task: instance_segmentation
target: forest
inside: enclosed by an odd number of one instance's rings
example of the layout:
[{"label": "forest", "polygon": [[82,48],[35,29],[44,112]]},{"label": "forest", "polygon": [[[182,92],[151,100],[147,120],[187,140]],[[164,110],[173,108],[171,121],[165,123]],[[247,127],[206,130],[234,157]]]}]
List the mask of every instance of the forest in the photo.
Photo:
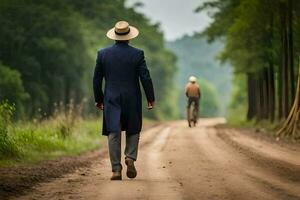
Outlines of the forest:
[{"label": "forest", "polygon": [[[219,40],[212,43],[207,43],[207,38],[198,33],[191,36],[185,36],[174,41],[167,42],[167,47],[177,55],[177,64],[178,68],[176,76],[176,86],[180,92],[179,99],[178,97],[181,117],[185,119],[186,98],[183,94],[185,85],[188,81],[188,77],[192,75],[198,77],[199,79],[200,88],[203,94],[200,103],[200,117],[206,117],[227,116],[227,107],[231,98],[232,78],[232,72],[231,67],[227,64],[222,65],[220,61],[216,61],[216,57],[223,47],[223,45]],[[201,59],[198,59],[200,55]]]},{"label": "forest", "polygon": [[147,18],[130,8],[125,7],[125,0],[120,0],[112,2],[107,0],[98,1],[94,0],[81,1],[77,0],[73,1],[67,0],[62,1],[58,0],[45,1],[41,0],[0,0],[0,21],[1,25],[0,38],[0,75],[5,78],[0,80],[0,99],[6,99],[15,105],[17,118],[32,118],[40,116],[44,118],[53,114],[58,104],[69,104],[72,99],[74,104],[84,106],[84,115],[95,114],[91,89],[91,75],[94,68],[97,50],[112,43],[105,36],[107,30],[113,26],[120,19],[128,20],[132,24],[138,26],[143,36],[133,41],[134,45],[145,50],[146,57],[154,80],[155,85],[159,85],[156,90],[159,109],[148,115],[149,118],[157,119],[172,118],[176,117],[176,102],[169,102],[168,99],[175,96],[173,78],[176,71],[175,56],[164,47],[163,35],[158,26],[151,24]]},{"label": "forest", "polygon": [[132,41],[133,45],[144,50],[153,81],[156,94],[156,109],[150,112],[143,112],[147,122],[184,118],[186,101],[183,90],[189,76],[197,75],[204,95],[201,102],[200,117],[225,116],[231,124],[243,124],[247,121],[252,126],[268,124],[278,130],[283,127],[276,135],[298,137],[299,101],[299,87],[297,83],[299,62],[300,2],[295,0],[219,0],[207,1],[194,10],[197,12],[206,12],[213,20],[204,31],[172,41],[165,41],[163,32],[159,24],[152,22],[143,14],[135,10],[144,4],[138,3],[128,7],[125,0],[110,1],[106,0],[63,0],[0,0],[0,102],[0,163],[5,165],[19,161],[32,162],[61,155],[71,155],[99,147],[101,124],[101,114],[94,106],[92,91],[92,77],[97,50],[112,44],[104,35],[120,19],[126,20],[139,28],[142,36]]},{"label": "forest", "polygon": [[0,114],[0,165],[9,165],[17,163],[29,163],[64,155],[75,155],[99,147],[101,139],[101,113],[94,107],[94,98],[92,94],[92,78],[95,65],[97,50],[113,44],[114,42],[106,38],[106,32],[120,19],[129,21],[133,25],[138,27],[142,36],[132,41],[133,45],[144,50],[148,66],[152,76],[156,93],[157,107],[153,112],[144,112],[145,117],[150,120],[174,119],[178,116],[177,99],[174,79],[176,72],[176,56],[165,47],[163,35],[158,24],[152,24],[143,14],[135,12],[135,7],[140,6],[139,4],[129,7],[125,6],[125,0],[110,1],[106,0],[63,0],[0,0]]},{"label": "forest", "polygon": [[[32,199],[46,200],[53,199],[128,199],[132,200],[149,199],[179,200],[218,199],[245,200],[300,199],[300,52],[300,0],[101,0],[0,0],[0,200],[13,199],[27,200]],[[128,43],[144,51],[145,59],[140,51],[133,50],[123,43],[101,53],[96,61],[97,52],[115,43],[105,35],[120,20],[125,20],[139,29],[140,35]],[[107,82],[104,102],[94,102],[93,85],[94,70],[96,79],[103,76]],[[143,113],[140,112],[138,86],[144,86],[151,101],[152,87],[144,59],[151,74],[156,102],[146,102],[144,91],[141,87]],[[124,39],[132,34],[127,25],[123,29],[115,28],[115,33]],[[199,84],[201,93],[199,114],[197,112],[199,89],[193,83]],[[186,86],[189,82],[191,95],[187,97]],[[190,76],[196,76],[196,81],[189,79]],[[108,133],[107,137],[101,134],[103,130]]]},{"label": "forest", "polygon": [[[300,2],[296,0],[216,0],[212,1],[207,1],[195,10],[197,12],[208,12],[213,20],[209,27],[202,33],[211,41],[218,39],[224,41],[225,48],[219,53],[219,59],[223,62],[229,62],[234,68],[234,88],[232,101],[230,107],[231,113],[245,111],[247,120],[253,120],[257,122],[268,121],[272,123],[280,122],[285,120],[294,121],[292,129],[288,129],[284,134],[295,135],[297,131],[297,120],[299,112],[292,117],[288,117],[296,95],[296,87],[298,74],[300,46],[299,47],[300,17]],[[297,112],[300,103],[296,101],[295,111]],[[249,106],[241,108],[243,104]]]}]

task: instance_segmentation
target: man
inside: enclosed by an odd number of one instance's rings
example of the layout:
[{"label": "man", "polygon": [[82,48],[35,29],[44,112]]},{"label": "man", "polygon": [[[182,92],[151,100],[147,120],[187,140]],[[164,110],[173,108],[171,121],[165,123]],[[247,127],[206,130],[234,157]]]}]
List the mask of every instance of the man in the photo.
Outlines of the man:
[{"label": "man", "polygon": [[[144,57],[144,52],[129,45],[129,40],[138,36],[139,32],[135,27],[131,26],[125,21],[120,21],[116,23],[114,28],[110,29],[106,34],[109,39],[115,40],[115,44],[98,52],[94,74],[93,83],[95,102],[96,107],[104,111],[103,118],[103,130],[102,134],[108,136],[108,141],[109,153],[113,174],[110,180],[122,180],[121,149],[121,131],[126,131],[125,163],[127,166],[127,176],[130,178],[136,178],[137,172],[134,163],[137,159],[139,136],[142,125],[142,105],[139,79],[144,89],[148,103],[148,110],[153,109],[155,99],[153,85]],[[102,83],[104,77],[105,85],[104,94],[102,91]]]},{"label": "man", "polygon": [[196,115],[194,121],[194,126],[197,122],[199,107],[199,101],[201,97],[201,94],[199,85],[196,83],[197,79],[196,77],[192,76],[190,77],[189,78],[189,83],[187,84],[185,89],[185,93],[188,98],[187,112],[188,120],[189,127],[191,127],[191,123],[189,111],[192,103],[194,102],[195,110]]}]

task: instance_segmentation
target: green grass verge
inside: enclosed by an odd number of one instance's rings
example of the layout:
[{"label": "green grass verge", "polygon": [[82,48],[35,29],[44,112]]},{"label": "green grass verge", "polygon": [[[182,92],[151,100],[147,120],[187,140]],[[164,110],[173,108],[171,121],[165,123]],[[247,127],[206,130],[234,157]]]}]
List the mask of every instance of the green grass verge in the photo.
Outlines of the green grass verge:
[{"label": "green grass verge", "polygon": [[49,160],[57,158],[61,156],[70,156],[79,154],[100,147],[102,137],[100,132],[101,128],[101,120],[76,120],[76,122],[72,124],[72,127],[67,127],[67,131],[64,123],[58,119],[51,120],[47,120],[40,123],[29,122],[23,123],[10,124],[7,129],[8,140],[11,147],[13,154],[8,153],[4,154],[0,157],[0,166],[9,166],[33,164],[43,160]]},{"label": "green grass verge", "polygon": [[279,130],[283,123],[283,121],[276,121],[272,122],[268,120],[264,120],[258,121],[254,119],[249,121],[247,121],[245,117],[237,118],[239,117],[234,118],[230,117],[232,118],[227,118],[227,125],[228,125],[235,128],[241,128],[252,129],[255,131],[262,132],[268,135],[275,136],[276,136],[276,132]]},{"label": "green grass verge", "polygon": [[227,122],[227,124],[233,127],[240,128],[248,128],[263,129],[269,132],[275,133],[282,124],[282,122],[278,121],[276,121],[272,122],[268,120],[264,120],[258,121],[254,119],[249,121],[246,118],[247,112],[247,108],[245,105],[241,104],[240,105],[236,105],[234,109],[229,109],[229,113],[227,117],[226,116]]}]

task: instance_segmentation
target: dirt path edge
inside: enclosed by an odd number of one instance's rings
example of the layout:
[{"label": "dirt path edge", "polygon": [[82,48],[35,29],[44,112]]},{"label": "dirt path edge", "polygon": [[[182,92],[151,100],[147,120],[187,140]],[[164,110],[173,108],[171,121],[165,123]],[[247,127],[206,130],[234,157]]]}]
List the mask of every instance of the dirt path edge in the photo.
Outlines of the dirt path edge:
[{"label": "dirt path edge", "polygon": [[[93,150],[82,154],[78,156],[61,157],[55,160],[51,160],[43,161],[37,164],[30,166],[26,166],[8,167],[0,168],[0,199],[4,200],[8,199],[12,197],[16,197],[20,196],[26,192],[30,191],[36,184],[44,182],[49,182],[54,179],[73,172],[78,169],[91,166],[92,163],[100,159],[108,152],[106,148],[101,148],[99,149]],[[143,130],[147,130],[155,127],[160,125],[160,123],[151,123],[144,126]],[[104,139],[103,142],[107,142]],[[100,145],[102,147],[105,145]]]}]

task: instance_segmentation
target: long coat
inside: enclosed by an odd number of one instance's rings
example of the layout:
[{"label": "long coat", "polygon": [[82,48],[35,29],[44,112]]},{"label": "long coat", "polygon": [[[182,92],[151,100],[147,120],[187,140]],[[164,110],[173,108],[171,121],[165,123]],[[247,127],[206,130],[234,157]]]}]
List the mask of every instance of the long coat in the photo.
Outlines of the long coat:
[{"label": "long coat", "polygon": [[[118,133],[122,130],[127,132],[127,134],[135,134],[141,132],[142,122],[142,106],[140,84],[139,80],[140,80],[144,89],[148,103],[155,101],[153,85],[145,60],[143,51],[133,47],[125,42],[117,42],[112,46],[98,51],[93,80],[93,84],[95,103],[104,103],[103,126],[102,134],[107,135],[110,133]],[[105,88],[103,93],[102,88],[103,78],[105,81]]]}]

